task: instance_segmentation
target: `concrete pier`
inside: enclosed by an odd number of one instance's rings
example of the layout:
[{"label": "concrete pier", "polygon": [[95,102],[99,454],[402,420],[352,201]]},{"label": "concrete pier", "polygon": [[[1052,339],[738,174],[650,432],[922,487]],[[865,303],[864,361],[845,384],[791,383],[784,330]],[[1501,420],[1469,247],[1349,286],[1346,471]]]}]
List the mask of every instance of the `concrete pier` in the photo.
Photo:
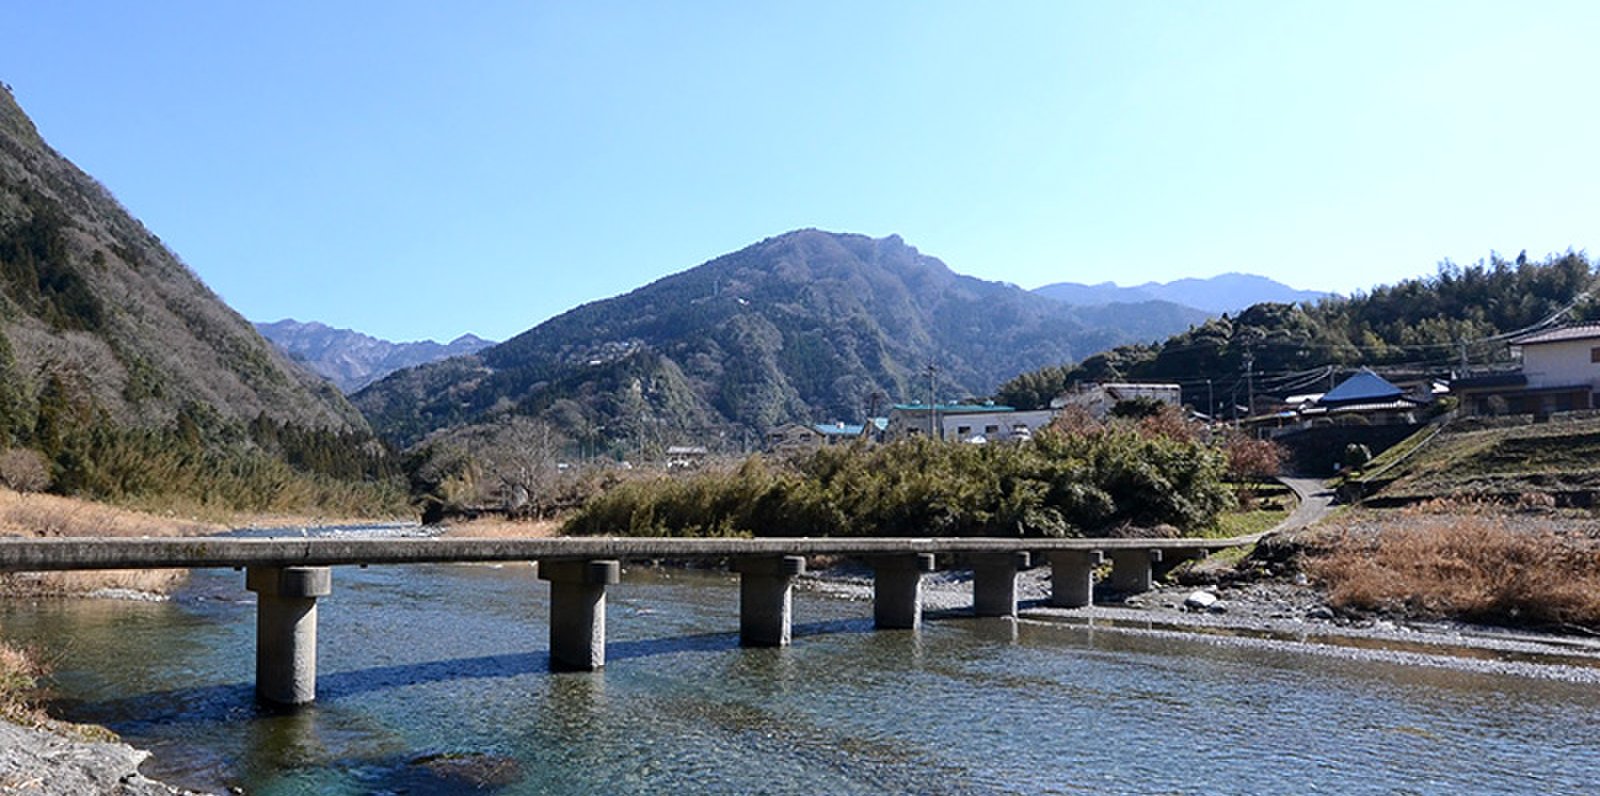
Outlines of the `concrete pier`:
[{"label": "concrete pier", "polygon": [[1162,560],[1162,551],[1158,549],[1124,549],[1112,551],[1111,556],[1113,566],[1110,578],[1110,585],[1113,590],[1123,594],[1141,593],[1151,590],[1153,581],[1153,563]]},{"label": "concrete pier", "polygon": [[915,629],[921,626],[921,586],[923,574],[935,570],[934,556],[930,553],[870,557],[869,562],[874,570],[874,617],[876,627],[886,629]]},{"label": "concrete pier", "polygon": [[740,575],[740,629],[741,643],[746,646],[779,647],[788,645],[791,640],[792,614],[792,584],[795,577],[805,573],[805,558],[801,556],[783,556],[779,557],[737,558],[732,561],[732,569]]},{"label": "concrete pier", "polygon": [[1052,606],[1073,608],[1091,605],[1093,601],[1093,570],[1105,561],[1101,550],[1062,550],[1051,551],[1046,554],[1052,570],[1052,591],[1050,602]]},{"label": "concrete pier", "polygon": [[261,701],[281,705],[300,705],[315,700],[317,657],[317,598],[331,594],[331,570],[327,567],[280,567],[258,566],[246,568],[246,588],[258,595],[256,654],[256,694]]},{"label": "concrete pier", "polygon": [[538,577],[550,582],[550,667],[558,671],[591,671],[603,668],[605,661],[605,608],[606,586],[618,583],[620,579],[620,562],[616,560],[566,560],[541,562]]},{"label": "concrete pier", "polygon": [[980,617],[1017,617],[1017,573],[1031,565],[1031,556],[1026,550],[1008,553],[986,554],[974,556],[972,560],[973,572],[974,613]]}]

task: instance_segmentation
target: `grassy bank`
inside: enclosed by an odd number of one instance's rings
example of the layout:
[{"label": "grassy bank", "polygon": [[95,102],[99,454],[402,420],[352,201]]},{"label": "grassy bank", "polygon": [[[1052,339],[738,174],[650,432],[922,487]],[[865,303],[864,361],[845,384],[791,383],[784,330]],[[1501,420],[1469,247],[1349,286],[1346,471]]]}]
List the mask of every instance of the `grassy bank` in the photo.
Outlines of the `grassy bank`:
[{"label": "grassy bank", "polygon": [[1310,534],[1303,568],[1327,593],[1329,604],[1342,609],[1418,618],[1448,618],[1488,624],[1555,628],[1570,627],[1600,629],[1600,546],[1593,516],[1552,512],[1519,512],[1495,506],[1435,503],[1403,511],[1363,512]]},{"label": "grassy bank", "polygon": [[1452,496],[1516,503],[1523,495],[1546,494],[1565,504],[1600,489],[1600,419],[1583,416],[1534,423],[1530,420],[1470,418],[1453,422],[1437,435],[1427,429],[1377,458],[1366,469],[1366,476],[1356,479],[1366,500],[1378,505],[1401,505]]},{"label": "grassy bank", "polygon": [[[226,526],[158,515],[77,499],[45,494],[24,494],[0,488],[0,535],[30,537],[101,536],[134,537],[161,537],[201,535],[220,531]],[[163,593],[182,583],[187,574],[182,570],[109,570],[101,571],[31,573],[9,573],[0,575],[0,596],[51,596],[84,594],[103,589],[123,589],[142,592]]]},{"label": "grassy bank", "polygon": [[43,726],[49,721],[41,706],[41,692],[38,686],[38,680],[45,672],[34,656],[19,648],[0,641],[0,719],[31,727]]}]

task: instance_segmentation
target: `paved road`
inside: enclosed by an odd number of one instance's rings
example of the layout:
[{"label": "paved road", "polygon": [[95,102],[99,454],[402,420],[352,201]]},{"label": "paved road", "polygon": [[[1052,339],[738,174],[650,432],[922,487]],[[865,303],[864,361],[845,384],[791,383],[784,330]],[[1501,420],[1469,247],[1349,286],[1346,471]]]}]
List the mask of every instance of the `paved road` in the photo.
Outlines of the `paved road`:
[{"label": "paved road", "polygon": [[1335,495],[1332,490],[1326,487],[1323,479],[1285,476],[1277,479],[1292,489],[1299,499],[1299,504],[1290,516],[1269,531],[1276,532],[1301,529],[1317,523],[1331,511]]}]

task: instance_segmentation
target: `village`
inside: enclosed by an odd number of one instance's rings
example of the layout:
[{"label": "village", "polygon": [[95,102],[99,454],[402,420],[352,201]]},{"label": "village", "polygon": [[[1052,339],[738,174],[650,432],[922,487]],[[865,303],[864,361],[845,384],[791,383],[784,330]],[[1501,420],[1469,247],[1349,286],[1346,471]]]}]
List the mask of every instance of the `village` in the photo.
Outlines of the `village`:
[{"label": "village", "polygon": [[[863,422],[790,423],[773,428],[764,437],[768,452],[787,453],[858,442],[883,443],[920,436],[976,445],[1027,441],[1072,408],[1098,420],[1108,417],[1121,405],[1140,404],[1178,407],[1196,424],[1237,427],[1258,438],[1274,440],[1288,448],[1298,469],[1309,474],[1331,475],[1348,462],[1336,461],[1348,445],[1361,445],[1374,456],[1440,416],[1507,418],[1501,422],[1528,423],[1583,417],[1596,410],[1600,391],[1600,324],[1583,324],[1540,331],[1506,339],[1508,363],[1490,368],[1464,369],[1437,375],[1412,372],[1386,375],[1365,366],[1350,373],[1323,392],[1279,395],[1251,390],[1248,401],[1212,414],[1195,409],[1213,403],[1206,383],[1196,391],[1175,383],[1110,382],[1085,384],[1052,400],[1048,409],[1024,410],[991,402],[913,403],[893,405],[886,416],[868,418]],[[668,449],[669,462],[678,467],[691,466],[707,453],[703,447],[679,446]]]}]

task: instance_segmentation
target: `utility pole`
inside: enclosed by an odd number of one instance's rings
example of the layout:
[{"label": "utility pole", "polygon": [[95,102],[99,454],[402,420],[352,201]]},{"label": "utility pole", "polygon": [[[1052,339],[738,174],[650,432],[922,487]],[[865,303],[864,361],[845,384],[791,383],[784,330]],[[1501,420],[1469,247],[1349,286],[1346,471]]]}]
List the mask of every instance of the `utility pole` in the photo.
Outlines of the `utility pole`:
[{"label": "utility pole", "polygon": [[1247,353],[1244,359],[1246,367],[1247,387],[1247,394],[1246,417],[1252,416],[1254,407],[1253,396],[1253,354]]},{"label": "utility pole", "polygon": [[1208,398],[1208,407],[1207,414],[1208,422],[1215,422],[1215,411],[1213,386],[1211,377],[1206,379]]},{"label": "utility pole", "polygon": [[926,368],[930,386],[929,400],[930,438],[935,439],[943,438],[938,428],[936,389],[936,383],[938,371],[937,365],[930,361]]}]

